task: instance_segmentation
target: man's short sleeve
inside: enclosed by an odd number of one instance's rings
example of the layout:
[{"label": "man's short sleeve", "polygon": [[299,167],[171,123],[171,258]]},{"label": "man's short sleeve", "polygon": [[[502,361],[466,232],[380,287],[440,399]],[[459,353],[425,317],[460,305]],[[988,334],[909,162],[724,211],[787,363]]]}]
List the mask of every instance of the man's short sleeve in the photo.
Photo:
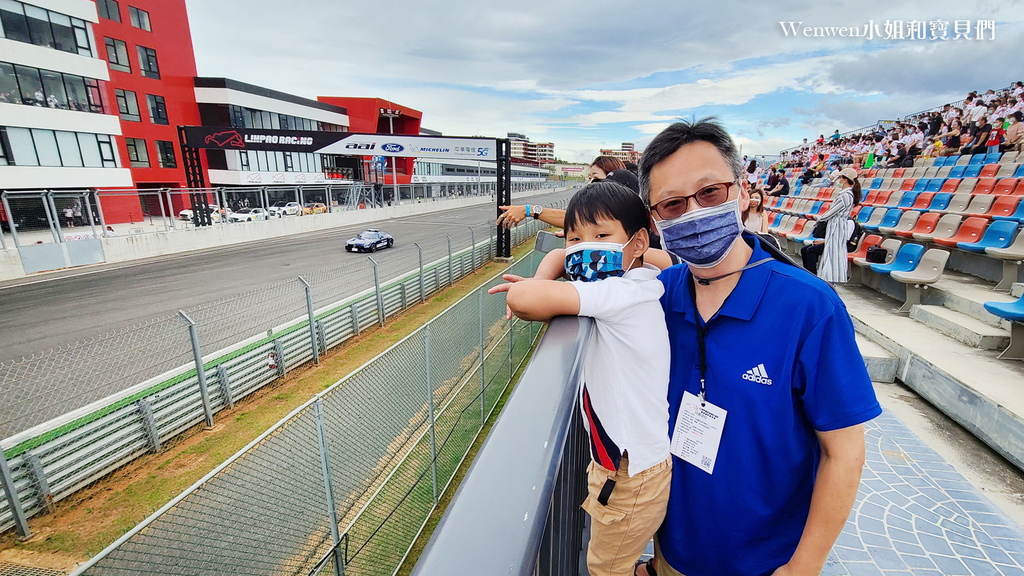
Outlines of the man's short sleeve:
[{"label": "man's short sleeve", "polygon": [[794,386],[803,389],[796,392],[802,399],[805,414],[815,429],[820,432],[835,430],[863,423],[881,414],[881,408],[877,401],[871,382],[855,339],[854,328],[845,308],[840,304],[833,306],[831,312],[819,321],[806,336],[798,353]]}]

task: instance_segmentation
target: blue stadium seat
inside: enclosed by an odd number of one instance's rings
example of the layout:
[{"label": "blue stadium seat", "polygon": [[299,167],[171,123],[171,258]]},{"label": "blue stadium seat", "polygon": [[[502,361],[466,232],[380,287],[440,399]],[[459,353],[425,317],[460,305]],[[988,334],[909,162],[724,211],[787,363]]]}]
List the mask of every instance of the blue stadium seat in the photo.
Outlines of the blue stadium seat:
[{"label": "blue stadium seat", "polygon": [[914,191],[905,192],[896,208],[905,209],[909,209],[913,206],[921,192],[916,190]]},{"label": "blue stadium seat", "polygon": [[968,165],[970,166],[977,165],[985,165],[985,158],[986,154],[976,154],[972,156]]},{"label": "blue stadium seat", "polygon": [[985,231],[982,237],[979,241],[970,243],[964,242],[958,242],[957,247],[962,250],[970,252],[984,254],[986,248],[1006,248],[1013,242],[1014,236],[1018,223],[1014,220],[996,220]]},{"label": "blue stadium seat", "polygon": [[871,268],[874,272],[887,275],[894,271],[907,272],[913,271],[919,263],[925,247],[919,244],[907,243],[901,246],[893,261],[888,264],[872,264]]},{"label": "blue stadium seat", "polygon": [[926,191],[927,187],[931,181],[929,178],[921,178],[916,181],[915,185],[912,190],[919,193]]},{"label": "blue stadium seat", "polygon": [[[866,206],[859,212],[856,221],[862,225],[869,220],[871,215],[875,208],[874,207]],[[947,203],[948,205],[948,198]]]},{"label": "blue stadium seat", "polygon": [[818,214],[819,211],[823,203],[822,201],[815,201],[811,206],[807,213],[808,214]]},{"label": "blue stadium seat", "polygon": [[[966,166],[953,166],[947,178],[950,179],[962,179],[966,170]],[[980,166],[979,171],[980,173]]]},{"label": "blue stadium seat", "polygon": [[945,210],[948,206],[952,198],[952,193],[939,192],[941,193],[936,193],[931,203],[928,207],[928,211],[936,211]]},{"label": "blue stadium seat", "polygon": [[935,167],[943,167],[945,164],[946,157],[937,157],[934,161],[932,166]]},{"label": "blue stadium seat", "polygon": [[883,218],[877,225],[868,224],[864,224],[863,227],[876,233],[881,227],[895,227],[902,215],[903,211],[898,208],[889,208]]},{"label": "blue stadium seat", "polygon": [[780,212],[776,213],[775,212],[775,216],[773,220],[769,223],[769,227],[776,227],[780,224],[782,219],[785,215]]},{"label": "blue stadium seat", "polygon": [[884,178],[880,177],[875,177],[867,189],[874,190],[880,189],[880,188]]},{"label": "blue stadium seat", "polygon": [[1021,164],[1016,171],[1014,175],[1014,177],[1020,178],[1024,178],[1024,164]]},{"label": "blue stadium seat", "polygon": [[945,166],[951,167],[955,166],[959,158],[959,156],[953,155],[955,156],[951,156],[945,157]]},{"label": "blue stadium seat", "polygon": [[1024,295],[1015,302],[985,302],[984,307],[988,312],[1001,318],[1015,322],[1024,322]]},{"label": "blue stadium seat", "polygon": [[945,178],[932,178],[927,186],[925,191],[930,192],[940,192],[942,187],[946,180]]},{"label": "blue stadium seat", "polygon": [[980,171],[984,168],[984,164],[976,163],[973,162],[974,158],[981,156],[983,157],[984,155],[979,154],[974,156],[971,163],[966,168],[963,174],[963,178],[976,178],[980,177]]},{"label": "blue stadium seat", "polygon": [[984,164],[997,164],[1002,156],[1002,153],[996,152],[994,153],[990,153],[986,154]]}]

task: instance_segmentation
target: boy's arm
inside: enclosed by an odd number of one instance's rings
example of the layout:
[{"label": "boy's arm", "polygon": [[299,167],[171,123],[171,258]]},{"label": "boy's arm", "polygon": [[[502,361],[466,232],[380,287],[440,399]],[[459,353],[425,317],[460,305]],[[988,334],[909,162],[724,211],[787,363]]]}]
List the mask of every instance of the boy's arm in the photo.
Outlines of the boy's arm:
[{"label": "boy's arm", "polygon": [[550,280],[530,279],[509,285],[507,292],[507,304],[512,313],[523,320],[534,321],[548,321],[556,316],[565,315],[578,315],[580,310],[580,299],[578,291],[572,284]]}]

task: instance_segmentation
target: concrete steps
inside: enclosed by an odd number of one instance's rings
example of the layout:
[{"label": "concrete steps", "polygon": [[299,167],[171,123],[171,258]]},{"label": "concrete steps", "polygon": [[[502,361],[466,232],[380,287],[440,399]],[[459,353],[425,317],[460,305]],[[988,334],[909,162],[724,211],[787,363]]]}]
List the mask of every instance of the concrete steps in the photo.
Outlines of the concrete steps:
[{"label": "concrete steps", "polygon": [[988,282],[968,275],[947,271],[940,280],[933,284],[925,293],[922,299],[922,304],[941,306],[976,319],[989,325],[1009,330],[1009,322],[989,313],[984,307],[984,303],[991,301],[1009,302],[1016,299],[1005,293],[992,291],[993,285]]},{"label": "concrete steps", "polygon": [[988,350],[1004,350],[1009,343],[1010,335],[1008,329],[990,325],[976,318],[942,306],[928,305],[919,305],[913,307],[910,313],[910,317],[937,331],[958,341],[973,347]]},{"label": "concrete steps", "polygon": [[894,383],[900,360],[885,349],[858,333],[857,338],[857,344],[872,382]]},{"label": "concrete steps", "polygon": [[1014,298],[1020,298],[1024,293],[1024,283],[1015,283],[1011,286],[1010,295]]}]

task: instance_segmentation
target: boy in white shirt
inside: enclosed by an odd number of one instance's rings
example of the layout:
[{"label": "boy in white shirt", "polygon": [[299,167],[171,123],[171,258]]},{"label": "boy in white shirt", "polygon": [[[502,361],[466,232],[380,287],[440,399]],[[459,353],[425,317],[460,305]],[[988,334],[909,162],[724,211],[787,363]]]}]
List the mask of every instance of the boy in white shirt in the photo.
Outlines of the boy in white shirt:
[{"label": "boy in white shirt", "polygon": [[[670,356],[668,334],[660,301],[663,291],[658,268],[643,264],[643,255],[649,249],[648,212],[637,194],[613,181],[595,182],[577,192],[567,206],[565,217],[566,244],[564,266],[569,283],[535,278],[495,287],[490,293],[507,291],[507,303],[511,312],[524,320],[545,321],[562,314],[594,317],[596,330],[586,349],[579,403],[588,434],[592,458],[588,471],[588,495],[582,506],[593,518],[586,565],[591,576],[631,574],[641,554],[663,521],[668,500],[672,466],[669,443],[667,394]],[[538,276],[552,277],[557,274],[540,270]]]}]

